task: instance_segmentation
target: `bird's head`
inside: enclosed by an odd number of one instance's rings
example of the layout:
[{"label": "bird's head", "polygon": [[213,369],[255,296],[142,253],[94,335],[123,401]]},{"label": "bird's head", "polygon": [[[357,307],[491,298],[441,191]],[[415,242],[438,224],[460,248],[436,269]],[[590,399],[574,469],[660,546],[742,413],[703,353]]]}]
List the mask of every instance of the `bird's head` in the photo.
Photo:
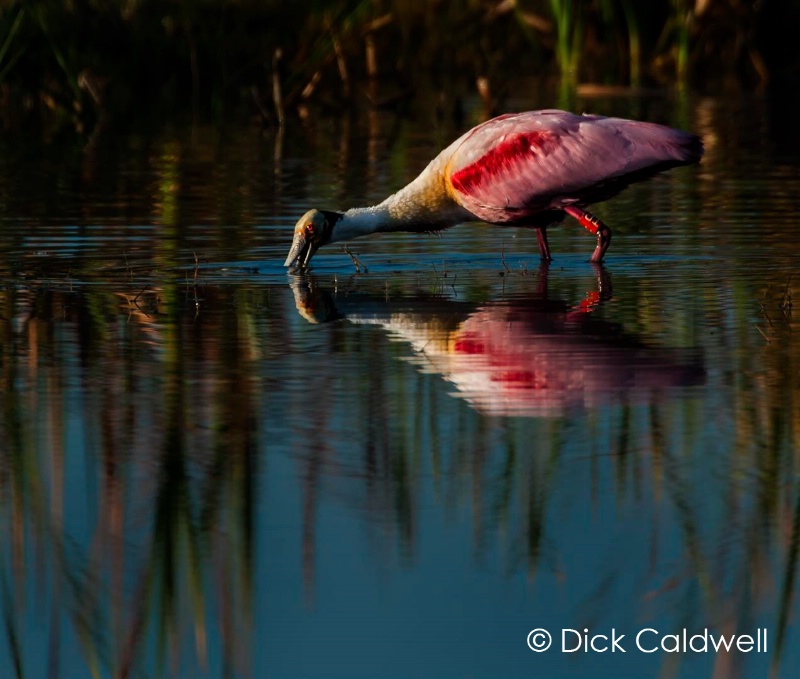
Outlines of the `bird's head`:
[{"label": "bird's head", "polygon": [[289,267],[293,266],[306,267],[318,249],[330,241],[335,223],[343,216],[339,213],[313,209],[303,215],[295,226],[292,245],[283,266]]}]

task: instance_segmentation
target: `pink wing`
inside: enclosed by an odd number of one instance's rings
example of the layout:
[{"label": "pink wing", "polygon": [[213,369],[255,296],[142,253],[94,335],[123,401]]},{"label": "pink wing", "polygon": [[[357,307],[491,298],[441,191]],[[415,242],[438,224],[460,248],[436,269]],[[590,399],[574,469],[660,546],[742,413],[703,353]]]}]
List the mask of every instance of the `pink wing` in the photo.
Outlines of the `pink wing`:
[{"label": "pink wing", "polygon": [[537,111],[498,117],[476,127],[462,138],[448,160],[445,173],[457,201],[480,219],[497,223],[519,221],[543,211],[575,203],[587,204],[610,197],[632,181],[640,180],[649,170],[656,171],[698,160],[702,152],[702,144],[696,136],[661,125],[599,116],[580,116],[562,111]]}]

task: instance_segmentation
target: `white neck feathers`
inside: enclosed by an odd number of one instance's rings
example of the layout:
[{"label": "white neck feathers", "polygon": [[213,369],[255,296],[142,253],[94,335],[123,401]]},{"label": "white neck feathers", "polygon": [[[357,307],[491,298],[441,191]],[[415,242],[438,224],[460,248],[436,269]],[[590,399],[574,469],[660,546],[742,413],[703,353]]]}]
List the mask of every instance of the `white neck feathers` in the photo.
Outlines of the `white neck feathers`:
[{"label": "white neck feathers", "polygon": [[347,210],[335,224],[331,236],[330,242],[343,241],[384,230],[388,230],[385,226],[390,223],[389,213],[380,206],[363,208],[354,208]]},{"label": "white neck feathers", "polygon": [[474,218],[471,214],[450,198],[446,189],[444,175],[434,167],[433,161],[414,181],[376,206],[347,210],[334,226],[330,242],[345,240],[377,232],[404,231],[434,231],[443,229]]}]

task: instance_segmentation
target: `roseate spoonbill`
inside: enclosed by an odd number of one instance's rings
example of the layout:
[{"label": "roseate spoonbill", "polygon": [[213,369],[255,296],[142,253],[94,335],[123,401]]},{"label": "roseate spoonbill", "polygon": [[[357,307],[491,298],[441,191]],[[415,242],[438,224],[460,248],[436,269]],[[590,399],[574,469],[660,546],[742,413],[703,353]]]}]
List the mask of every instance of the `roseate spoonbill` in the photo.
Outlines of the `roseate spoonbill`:
[{"label": "roseate spoonbill", "polygon": [[671,167],[698,162],[704,150],[699,136],[657,124],[593,115],[577,115],[556,109],[502,115],[472,128],[438,154],[414,181],[376,206],[350,209],[343,213],[316,209],[308,211],[295,225],[293,242],[284,266],[306,266],[320,246],[377,232],[397,231],[430,232],[441,230],[462,222],[480,220],[494,224],[535,228],[542,261],[551,260],[546,228],[569,214],[597,238],[591,262],[601,262],[612,238],[609,228],[585,209],[586,205],[609,199],[628,185]]}]

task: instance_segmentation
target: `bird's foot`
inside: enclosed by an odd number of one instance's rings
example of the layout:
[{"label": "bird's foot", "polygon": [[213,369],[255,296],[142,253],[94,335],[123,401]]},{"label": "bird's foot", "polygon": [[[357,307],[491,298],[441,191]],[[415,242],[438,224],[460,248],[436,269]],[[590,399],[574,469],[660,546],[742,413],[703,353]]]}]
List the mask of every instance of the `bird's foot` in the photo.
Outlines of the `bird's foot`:
[{"label": "bird's foot", "polygon": [[591,263],[600,263],[611,242],[611,230],[598,220],[599,227],[596,233],[596,247],[590,259]]}]

